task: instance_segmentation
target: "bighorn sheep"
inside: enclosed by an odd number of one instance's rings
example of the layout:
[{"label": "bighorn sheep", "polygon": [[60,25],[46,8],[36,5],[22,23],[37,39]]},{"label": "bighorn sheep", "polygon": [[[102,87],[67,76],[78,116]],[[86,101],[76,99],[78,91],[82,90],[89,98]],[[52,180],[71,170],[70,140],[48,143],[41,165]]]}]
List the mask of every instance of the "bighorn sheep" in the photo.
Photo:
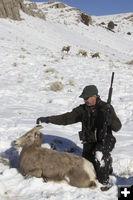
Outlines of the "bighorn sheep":
[{"label": "bighorn sheep", "polygon": [[91,54],[92,58],[100,58],[100,56],[98,52],[93,54],[92,52]]},{"label": "bighorn sheep", "polygon": [[39,125],[35,127],[28,132],[26,134],[19,138],[15,141],[15,145],[16,145],[23,148],[20,154],[19,167],[20,172],[25,176],[32,176],[40,178],[41,177],[46,181],[64,182],[65,183],[81,188],[89,188],[94,189],[97,187],[96,180],[96,176],[94,168],[91,162],[88,161],[82,157],[70,153],[64,152],[60,152],[50,149],[41,147],[42,139],[42,135],[39,130],[43,127]]},{"label": "bighorn sheep", "polygon": [[61,51],[64,52],[66,51],[68,53],[70,50],[71,46],[64,46]]},{"label": "bighorn sheep", "polygon": [[81,55],[85,57],[88,55],[87,51],[86,51],[82,49],[80,49],[78,53],[78,55]]}]

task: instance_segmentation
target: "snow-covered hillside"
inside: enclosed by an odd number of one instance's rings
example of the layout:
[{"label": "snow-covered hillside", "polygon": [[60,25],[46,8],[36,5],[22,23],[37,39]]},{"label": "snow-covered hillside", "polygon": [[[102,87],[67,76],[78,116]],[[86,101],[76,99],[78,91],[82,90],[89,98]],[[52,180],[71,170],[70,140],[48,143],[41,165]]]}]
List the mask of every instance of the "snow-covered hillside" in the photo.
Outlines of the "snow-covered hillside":
[{"label": "snow-covered hillside", "polygon": [[[12,167],[7,166],[0,163],[0,199],[3,200],[41,200],[47,199],[54,200],[67,199],[72,200],[83,199],[90,200],[94,199],[101,200],[117,200],[117,185],[129,185],[133,184],[133,160],[132,156],[133,142],[133,138],[132,134],[133,128],[133,106],[132,102],[133,96],[133,28],[132,13],[126,14],[96,17],[92,16],[93,24],[88,26],[76,21],[72,13],[67,17],[65,14],[60,18],[58,9],[52,8],[48,8],[46,17],[46,21],[29,16],[21,12],[22,21],[15,21],[7,19],[0,19],[0,103],[1,107],[0,112],[0,156],[9,159]],[[95,190],[85,189],[80,189],[62,184],[48,183],[43,183],[43,180],[35,178],[26,179],[17,171],[18,163],[18,152],[12,145],[13,141],[35,126],[36,119],[41,116],[55,115],[71,110],[78,105],[83,103],[79,96],[86,85],[93,84],[97,85],[101,98],[106,101],[110,84],[111,75],[114,70],[115,76],[114,81],[112,103],[121,121],[123,126],[121,130],[113,135],[118,139],[115,148],[112,153],[113,157],[114,176],[112,178],[116,184],[108,192],[102,192],[99,188]],[[81,123],[72,125],[66,126],[58,126],[50,124],[43,124],[44,143],[54,143],[59,151],[70,151],[74,150],[74,153],[80,155],[82,151],[82,146],[77,135],[81,128]],[[106,29],[107,23],[111,20],[117,24],[112,32]],[[85,50],[89,55],[85,57],[77,54],[80,49]],[[61,51],[63,46],[67,46],[71,46],[69,53]],[[92,58],[93,53],[99,53],[100,57]],[[38,3],[39,8],[47,5],[43,3]],[[100,25],[103,21],[106,25]],[[63,24],[63,16],[65,22]]]}]

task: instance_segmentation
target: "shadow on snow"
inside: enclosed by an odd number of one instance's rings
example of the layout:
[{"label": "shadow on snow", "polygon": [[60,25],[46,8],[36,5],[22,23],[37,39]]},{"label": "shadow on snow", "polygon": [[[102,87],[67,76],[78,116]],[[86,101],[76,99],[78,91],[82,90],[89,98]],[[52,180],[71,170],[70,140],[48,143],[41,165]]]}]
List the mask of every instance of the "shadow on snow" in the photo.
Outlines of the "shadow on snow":
[{"label": "shadow on snow", "polygon": [[133,185],[133,177],[126,178],[126,177],[117,176],[115,175],[117,182],[116,180],[116,185],[120,186],[123,185]]}]

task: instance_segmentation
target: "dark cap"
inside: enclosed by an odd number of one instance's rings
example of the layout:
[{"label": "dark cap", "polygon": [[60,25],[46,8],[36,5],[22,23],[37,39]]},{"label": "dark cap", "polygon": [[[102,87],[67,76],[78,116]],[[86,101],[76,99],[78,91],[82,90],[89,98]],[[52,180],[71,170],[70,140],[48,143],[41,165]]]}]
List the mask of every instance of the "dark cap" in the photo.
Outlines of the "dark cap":
[{"label": "dark cap", "polygon": [[82,93],[79,97],[84,99],[88,99],[88,98],[93,96],[94,95],[98,95],[98,90],[96,86],[94,85],[91,85],[87,86],[84,88]]}]

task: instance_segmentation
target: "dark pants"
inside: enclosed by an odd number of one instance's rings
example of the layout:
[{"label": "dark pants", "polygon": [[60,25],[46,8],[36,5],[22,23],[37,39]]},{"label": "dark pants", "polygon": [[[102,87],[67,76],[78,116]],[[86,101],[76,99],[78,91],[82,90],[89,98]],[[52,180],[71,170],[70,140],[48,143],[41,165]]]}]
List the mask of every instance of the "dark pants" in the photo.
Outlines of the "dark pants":
[{"label": "dark pants", "polygon": [[116,139],[112,136],[107,138],[106,139],[104,143],[101,142],[97,143],[87,143],[83,144],[83,151],[82,156],[91,162],[92,162],[96,171],[97,178],[99,182],[103,184],[107,182],[109,178],[110,170],[110,153],[114,147],[115,143],[116,143]]}]

